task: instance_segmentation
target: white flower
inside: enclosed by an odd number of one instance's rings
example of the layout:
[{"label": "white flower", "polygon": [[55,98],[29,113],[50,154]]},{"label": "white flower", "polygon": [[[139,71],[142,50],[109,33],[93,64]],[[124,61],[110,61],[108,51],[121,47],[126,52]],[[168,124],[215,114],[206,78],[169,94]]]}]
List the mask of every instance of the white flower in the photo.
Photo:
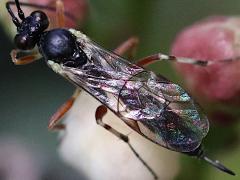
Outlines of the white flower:
[{"label": "white flower", "polygon": [[[76,100],[73,106],[67,115],[65,120],[66,128],[59,151],[61,156],[65,162],[84,174],[88,178],[92,180],[106,180],[119,179],[124,180],[126,179],[131,180],[136,179],[141,180],[154,179],[150,173],[136,157],[130,149],[127,144],[122,141],[100,126],[96,124],[95,115],[95,110],[101,104],[85,92],[82,92]],[[151,142],[135,132],[131,129],[122,121],[109,111],[103,120],[105,122],[124,134],[129,134],[130,142],[139,154],[158,175],[160,179],[173,179],[178,171],[178,154],[167,150]]]}]

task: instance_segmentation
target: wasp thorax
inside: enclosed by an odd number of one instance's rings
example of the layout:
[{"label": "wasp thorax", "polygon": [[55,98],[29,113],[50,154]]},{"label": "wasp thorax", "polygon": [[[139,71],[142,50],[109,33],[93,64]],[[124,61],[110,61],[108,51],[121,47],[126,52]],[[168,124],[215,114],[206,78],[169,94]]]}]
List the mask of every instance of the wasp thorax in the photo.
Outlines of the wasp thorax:
[{"label": "wasp thorax", "polygon": [[74,54],[74,50],[76,46],[75,39],[72,34],[68,31],[64,29],[55,29],[45,33],[42,37],[40,41],[40,48],[41,52],[46,59],[54,60],[55,59],[61,60],[62,59],[70,57]]},{"label": "wasp thorax", "polygon": [[44,33],[40,40],[39,45],[40,52],[46,60],[51,60],[57,63],[61,63],[69,67],[79,67],[87,63],[87,57],[83,51],[78,45],[76,39],[76,37],[69,31],[65,29],[54,29],[52,30]]},{"label": "wasp thorax", "polygon": [[21,24],[17,29],[17,34],[15,37],[14,42],[18,49],[25,50],[29,50],[34,48],[44,30],[45,30],[48,28],[49,24],[48,18],[44,12],[40,11],[34,11],[27,17],[23,20]]}]

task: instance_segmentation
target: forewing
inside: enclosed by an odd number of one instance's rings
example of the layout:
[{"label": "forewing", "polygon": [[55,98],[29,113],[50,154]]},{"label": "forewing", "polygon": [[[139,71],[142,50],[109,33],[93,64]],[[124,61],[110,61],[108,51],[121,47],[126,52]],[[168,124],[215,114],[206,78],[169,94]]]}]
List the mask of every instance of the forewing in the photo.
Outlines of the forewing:
[{"label": "forewing", "polygon": [[208,132],[209,126],[207,118],[203,113],[201,109],[187,93],[178,85],[171,82],[160,76],[157,77],[155,74],[145,71],[134,76],[127,82],[126,82],[119,95],[120,102],[126,106],[124,111],[119,110],[120,114],[127,119],[132,119],[137,120],[137,123],[142,134],[153,141],[165,147],[175,151],[188,152],[197,148]]},{"label": "forewing", "polygon": [[95,98],[105,105],[129,125],[129,121],[135,121],[138,125],[138,129],[132,128],[137,131],[154,142],[172,150],[183,152],[188,152],[197,148],[207,133],[209,127],[207,118],[203,114],[200,108],[186,92],[178,85],[171,82],[160,76],[157,77],[154,73],[147,71],[142,68],[132,64],[115,54],[105,50],[78,32],[74,32],[77,37],[79,33],[78,44],[88,57],[89,62],[81,68],[73,68],[62,65],[60,74],[64,76],[78,86],[84,89]]}]

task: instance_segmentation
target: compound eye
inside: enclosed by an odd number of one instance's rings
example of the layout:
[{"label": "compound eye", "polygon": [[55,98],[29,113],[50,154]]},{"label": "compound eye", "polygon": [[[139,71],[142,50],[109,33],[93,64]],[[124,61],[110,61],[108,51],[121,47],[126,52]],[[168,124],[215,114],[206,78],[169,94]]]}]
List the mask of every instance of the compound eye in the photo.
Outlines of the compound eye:
[{"label": "compound eye", "polygon": [[29,35],[23,35],[17,34],[14,39],[15,45],[16,45],[18,49],[23,50],[30,50],[34,48],[36,43],[36,42],[33,38],[28,36]]},{"label": "compound eye", "polygon": [[40,22],[40,30],[43,31],[48,28],[49,24],[49,21],[47,16],[44,12],[40,11],[35,11],[31,13],[30,16],[33,17],[34,21],[38,22],[39,24]]}]

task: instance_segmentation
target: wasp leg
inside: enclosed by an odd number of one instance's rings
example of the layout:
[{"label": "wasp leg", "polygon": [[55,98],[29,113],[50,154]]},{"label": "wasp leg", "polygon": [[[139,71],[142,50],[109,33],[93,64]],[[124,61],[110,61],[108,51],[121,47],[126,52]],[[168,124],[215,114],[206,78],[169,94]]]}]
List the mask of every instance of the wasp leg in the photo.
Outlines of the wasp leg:
[{"label": "wasp leg", "polygon": [[129,39],[125,41],[114,50],[115,53],[119,55],[123,55],[124,54],[128,51],[129,51],[129,54],[130,58],[134,57],[136,50],[137,47],[139,43],[139,39],[136,37],[130,37]]},{"label": "wasp leg", "polygon": [[107,108],[103,105],[102,105],[98,107],[96,111],[95,116],[97,124],[101,126],[112,133],[113,134],[122,140],[126,143],[127,143],[130,148],[134,154],[143,164],[150,172],[153,175],[154,179],[158,179],[158,177],[154,171],[152,169],[141,157],[136,151],[130,143],[129,140],[128,136],[121,133],[116,130],[109,125],[103,122],[103,118],[104,116],[107,112]]},{"label": "wasp leg", "polygon": [[41,55],[37,52],[32,52],[28,55],[20,57],[17,57],[18,53],[22,52],[21,51],[14,49],[13,49],[10,54],[11,56],[11,58],[14,64],[17,65],[23,65],[31,63],[41,58]]},{"label": "wasp leg", "polygon": [[[62,118],[69,110],[72,106],[74,102],[78,95],[79,95],[80,91],[79,89],[76,89],[74,93],[65,103],[61,105],[58,109],[52,116],[50,119],[48,126],[48,129],[51,130],[61,130],[65,129],[65,125],[61,124],[58,124],[59,122]],[[64,5],[62,1],[63,0],[56,0],[56,18],[57,28],[60,28],[65,26],[65,18],[64,9]]]},{"label": "wasp leg", "polygon": [[61,119],[68,111],[72,106],[75,100],[78,96],[80,93],[80,89],[76,89],[74,93],[65,103],[61,105],[58,109],[52,116],[50,119],[48,126],[48,129],[51,130],[61,130],[65,129],[65,125],[61,124],[58,124]]},{"label": "wasp leg", "polygon": [[63,0],[56,0],[56,17],[57,27],[60,28],[65,26],[65,18],[64,9],[64,5],[62,1]]},{"label": "wasp leg", "polygon": [[238,57],[230,59],[225,59],[217,61],[215,61],[201,60],[188,58],[180,57],[171,56],[159,53],[144,58],[137,61],[137,65],[141,66],[145,66],[153,63],[159,61],[169,61],[182,63],[189,64],[197,65],[202,66],[206,66],[218,63],[227,63],[235,61],[240,60],[240,57]]}]

